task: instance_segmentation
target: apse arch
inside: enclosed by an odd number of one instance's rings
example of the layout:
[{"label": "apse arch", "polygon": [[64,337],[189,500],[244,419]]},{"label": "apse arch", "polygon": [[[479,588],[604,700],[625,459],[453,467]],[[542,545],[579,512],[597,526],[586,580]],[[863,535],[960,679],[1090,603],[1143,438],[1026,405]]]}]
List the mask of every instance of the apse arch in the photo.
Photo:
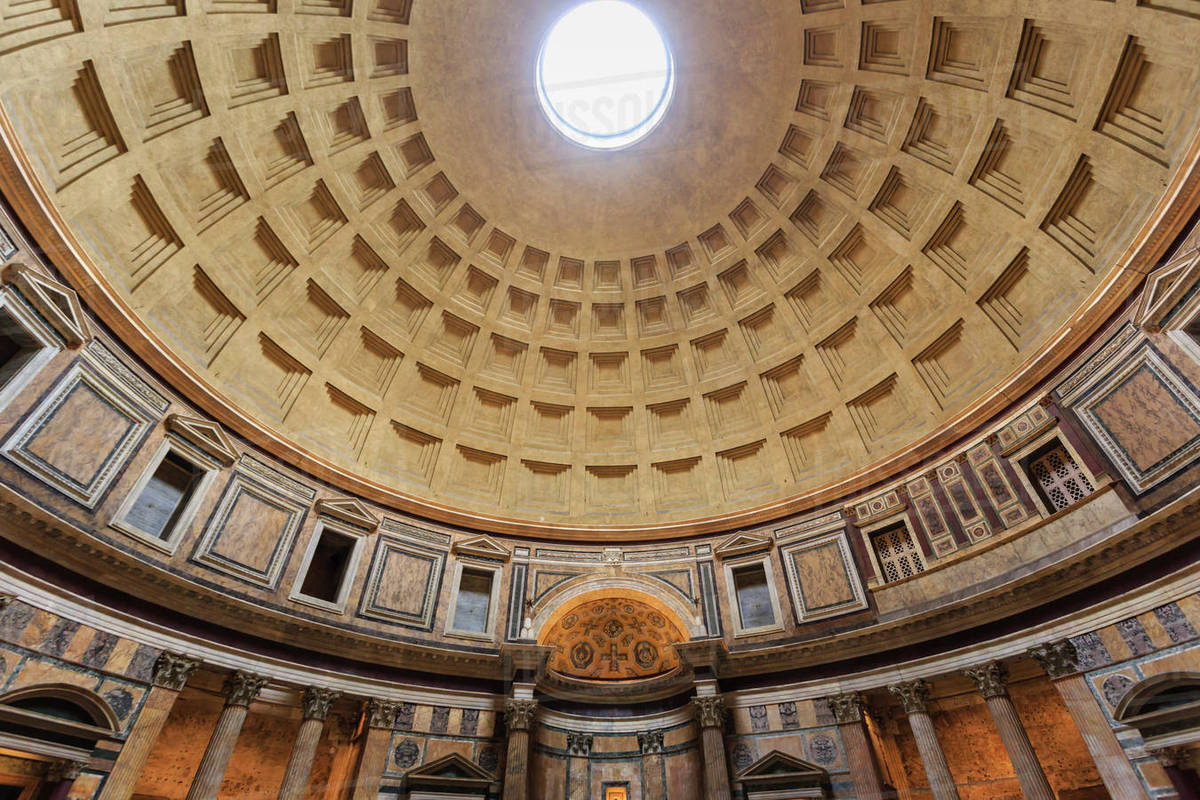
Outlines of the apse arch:
[{"label": "apse arch", "polygon": [[531,635],[540,641],[556,620],[565,614],[567,609],[592,599],[619,596],[631,592],[649,605],[657,607],[690,638],[705,637],[707,633],[696,607],[690,605],[660,582],[648,577],[628,575],[599,578],[585,574],[563,581],[537,600],[529,612]]},{"label": "apse arch", "polygon": [[58,717],[72,723],[80,723],[111,731],[120,730],[120,720],[110,705],[98,694],[78,686],[57,683],[30,686],[0,695],[0,705],[29,711],[52,717]]}]

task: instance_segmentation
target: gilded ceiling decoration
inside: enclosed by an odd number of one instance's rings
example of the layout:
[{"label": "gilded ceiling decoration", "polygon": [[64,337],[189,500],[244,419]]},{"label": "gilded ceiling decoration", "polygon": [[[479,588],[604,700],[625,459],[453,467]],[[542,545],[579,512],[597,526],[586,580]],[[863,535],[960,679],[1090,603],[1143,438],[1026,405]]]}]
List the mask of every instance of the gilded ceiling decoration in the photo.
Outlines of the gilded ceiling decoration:
[{"label": "gilded ceiling decoration", "polygon": [[584,602],[558,617],[542,635],[540,643],[555,648],[548,661],[549,669],[570,677],[593,680],[625,680],[647,678],[667,673],[681,665],[673,645],[688,638],[668,616],[649,604],[633,598],[609,597]]},{"label": "gilded ceiling decoration", "polygon": [[232,429],[327,480],[371,499],[481,529],[595,537],[665,536],[734,526],[840,498],[844,486],[885,477],[935,451],[1034,386],[1128,294],[1142,265],[1139,232],[1194,161],[1200,62],[1176,20],[1193,0],[1147,3],[781,0],[649,0],[641,4],[670,43],[678,78],[669,110],[652,134],[626,150],[595,153],[554,132],[539,107],[532,73],[542,35],[570,4],[559,0],[296,0],[208,0],[204,3],[36,0],[38,12],[5,18],[0,34],[2,186],[85,299],[148,363]]}]

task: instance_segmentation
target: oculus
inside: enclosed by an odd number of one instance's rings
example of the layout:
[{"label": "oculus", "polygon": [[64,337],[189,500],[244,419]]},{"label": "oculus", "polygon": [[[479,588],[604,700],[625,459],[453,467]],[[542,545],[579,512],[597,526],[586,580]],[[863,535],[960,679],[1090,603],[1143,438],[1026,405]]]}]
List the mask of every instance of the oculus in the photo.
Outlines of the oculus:
[{"label": "oculus", "polygon": [[671,100],[675,83],[674,63],[669,48],[651,19],[639,9],[622,0],[593,0],[574,7],[556,21],[547,34],[540,49],[536,69],[536,83],[539,102],[551,125],[569,140],[591,149],[612,150],[629,146],[647,136],[662,119]]}]

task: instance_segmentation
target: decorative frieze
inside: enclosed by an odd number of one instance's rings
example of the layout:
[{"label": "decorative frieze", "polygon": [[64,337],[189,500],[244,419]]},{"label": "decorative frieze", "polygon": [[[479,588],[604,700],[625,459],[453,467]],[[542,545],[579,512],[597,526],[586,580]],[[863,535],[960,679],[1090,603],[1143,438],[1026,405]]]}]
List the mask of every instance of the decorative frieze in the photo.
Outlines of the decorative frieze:
[{"label": "decorative frieze", "polygon": [[152,679],[153,685],[175,691],[181,691],[194,671],[199,667],[201,661],[179,654],[165,651],[159,655],[155,665]]}]

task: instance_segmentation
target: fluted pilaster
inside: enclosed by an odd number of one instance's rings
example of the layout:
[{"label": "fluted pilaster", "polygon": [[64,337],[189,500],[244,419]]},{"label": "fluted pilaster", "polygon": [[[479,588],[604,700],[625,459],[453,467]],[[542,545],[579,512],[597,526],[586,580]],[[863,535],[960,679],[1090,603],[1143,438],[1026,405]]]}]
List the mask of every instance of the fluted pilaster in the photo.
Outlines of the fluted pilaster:
[{"label": "fluted pilaster", "polygon": [[537,711],[537,702],[532,699],[513,699],[508,700],[505,709],[505,721],[508,732],[507,757],[503,793],[503,800],[528,800],[529,792],[528,760],[529,754],[529,736]]},{"label": "fluted pilaster", "polygon": [[704,783],[707,799],[712,800],[730,800],[731,795],[724,743],[723,732],[725,717],[725,707],[723,699],[719,696],[705,696],[693,698],[693,711],[700,729],[704,764]]},{"label": "fluted pilaster", "polygon": [[883,800],[883,783],[876,758],[867,735],[863,713],[863,702],[859,693],[847,693],[826,698],[826,702],[838,725],[846,754],[847,762],[858,800]]},{"label": "fluted pilaster", "polygon": [[318,744],[330,706],[340,693],[329,689],[317,687],[307,687],[304,692],[302,700],[303,711],[302,720],[278,795],[278,800],[301,800],[305,795],[314,758]]},{"label": "fluted pilaster", "polygon": [[399,702],[375,698],[369,701],[364,709],[364,719],[367,729],[364,736],[353,786],[352,800],[376,800],[387,761],[388,750]]}]

